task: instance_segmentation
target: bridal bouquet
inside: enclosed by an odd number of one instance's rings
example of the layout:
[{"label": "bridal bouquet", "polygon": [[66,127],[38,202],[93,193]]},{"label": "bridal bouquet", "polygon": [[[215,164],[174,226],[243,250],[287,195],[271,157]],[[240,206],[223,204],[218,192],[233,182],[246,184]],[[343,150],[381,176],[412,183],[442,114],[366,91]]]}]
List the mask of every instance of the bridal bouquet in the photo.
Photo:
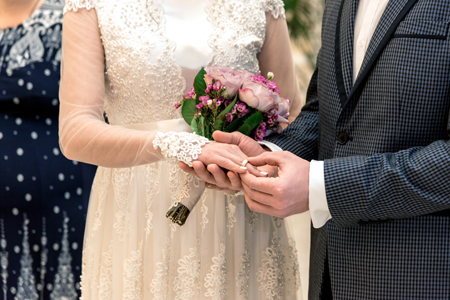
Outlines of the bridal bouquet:
[{"label": "bridal bouquet", "polygon": [[[280,123],[289,123],[287,119],[289,115],[289,99],[282,98],[273,79],[273,74],[269,73],[266,78],[260,74],[256,75],[246,71],[239,71],[224,67],[208,67],[201,69],[195,78],[191,91],[183,97],[181,101],[175,105],[176,110],[181,107],[181,115],[195,133],[212,140],[212,133],[217,130],[228,132],[238,131],[257,140],[261,140],[266,136],[272,133],[281,131]],[[195,199],[190,199],[192,203],[185,203],[177,202],[169,210],[166,215],[170,220],[180,225],[184,224],[190,212],[198,201],[199,197]]]}]

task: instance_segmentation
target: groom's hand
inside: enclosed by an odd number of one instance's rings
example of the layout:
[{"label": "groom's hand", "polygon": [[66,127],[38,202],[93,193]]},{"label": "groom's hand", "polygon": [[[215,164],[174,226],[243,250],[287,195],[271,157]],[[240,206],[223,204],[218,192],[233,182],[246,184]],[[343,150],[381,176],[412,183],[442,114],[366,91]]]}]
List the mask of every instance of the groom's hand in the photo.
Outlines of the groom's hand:
[{"label": "groom's hand", "polygon": [[256,177],[248,173],[240,174],[245,193],[245,198],[250,209],[254,211],[282,218],[309,210],[309,171],[310,163],[289,152],[283,152],[267,152],[253,158],[249,158],[249,162],[256,167],[267,165],[279,167],[277,178],[270,178]]},{"label": "groom's hand", "polygon": [[[215,163],[209,163],[205,165],[202,161],[194,161],[191,168],[183,163],[179,163],[180,167],[186,172],[198,177],[206,182],[207,187],[210,188],[220,190],[230,190],[235,191],[243,189],[239,175],[236,172],[228,171],[226,167]],[[238,146],[240,150],[244,153],[246,157],[255,156],[265,152],[259,144],[249,137],[238,132],[228,133],[217,131],[212,134],[216,142],[234,145]],[[256,176],[264,176],[264,174],[261,175],[257,170],[249,166],[249,171]]]}]

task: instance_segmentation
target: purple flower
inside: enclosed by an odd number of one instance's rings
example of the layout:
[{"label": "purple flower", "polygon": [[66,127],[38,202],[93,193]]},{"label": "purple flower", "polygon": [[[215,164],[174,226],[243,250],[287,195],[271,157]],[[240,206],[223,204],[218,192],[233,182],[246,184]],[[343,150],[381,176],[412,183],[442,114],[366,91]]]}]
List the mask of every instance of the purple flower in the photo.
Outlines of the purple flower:
[{"label": "purple flower", "polygon": [[227,122],[231,123],[233,120],[233,114],[229,113],[228,112],[225,116]]},{"label": "purple flower", "polygon": [[219,90],[221,86],[220,82],[218,81],[214,83],[213,88],[215,91]]}]

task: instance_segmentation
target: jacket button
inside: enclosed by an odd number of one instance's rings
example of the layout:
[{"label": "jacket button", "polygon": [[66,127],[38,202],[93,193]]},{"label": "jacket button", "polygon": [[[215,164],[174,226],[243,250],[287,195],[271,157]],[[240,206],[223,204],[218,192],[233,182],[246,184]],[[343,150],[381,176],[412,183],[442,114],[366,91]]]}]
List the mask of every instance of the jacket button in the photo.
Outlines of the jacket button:
[{"label": "jacket button", "polygon": [[339,144],[344,145],[349,141],[349,137],[347,133],[344,131],[342,132],[340,132],[337,137],[337,140]]}]

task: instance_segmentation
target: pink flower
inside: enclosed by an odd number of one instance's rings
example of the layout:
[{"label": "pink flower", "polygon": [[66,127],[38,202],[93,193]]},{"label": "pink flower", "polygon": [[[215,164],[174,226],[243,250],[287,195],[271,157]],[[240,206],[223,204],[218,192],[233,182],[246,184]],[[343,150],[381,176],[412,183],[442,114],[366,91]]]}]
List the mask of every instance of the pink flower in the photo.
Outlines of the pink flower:
[{"label": "pink flower", "polygon": [[216,82],[220,82],[220,84],[226,88],[226,92],[230,97],[234,97],[241,86],[244,80],[249,79],[253,76],[255,76],[251,73],[243,70],[241,71],[234,70],[230,68],[224,67],[208,67],[204,70],[208,73],[204,75],[205,82],[208,86],[213,84],[213,80]]},{"label": "pink flower", "polygon": [[279,117],[276,121],[283,123],[289,123],[286,118],[287,118],[289,110],[289,103],[286,99],[282,98],[279,94],[275,92],[269,87],[259,81],[245,81],[239,91],[239,96],[240,100],[246,103],[250,106],[260,111],[264,112],[268,112],[275,108],[276,113]]}]

